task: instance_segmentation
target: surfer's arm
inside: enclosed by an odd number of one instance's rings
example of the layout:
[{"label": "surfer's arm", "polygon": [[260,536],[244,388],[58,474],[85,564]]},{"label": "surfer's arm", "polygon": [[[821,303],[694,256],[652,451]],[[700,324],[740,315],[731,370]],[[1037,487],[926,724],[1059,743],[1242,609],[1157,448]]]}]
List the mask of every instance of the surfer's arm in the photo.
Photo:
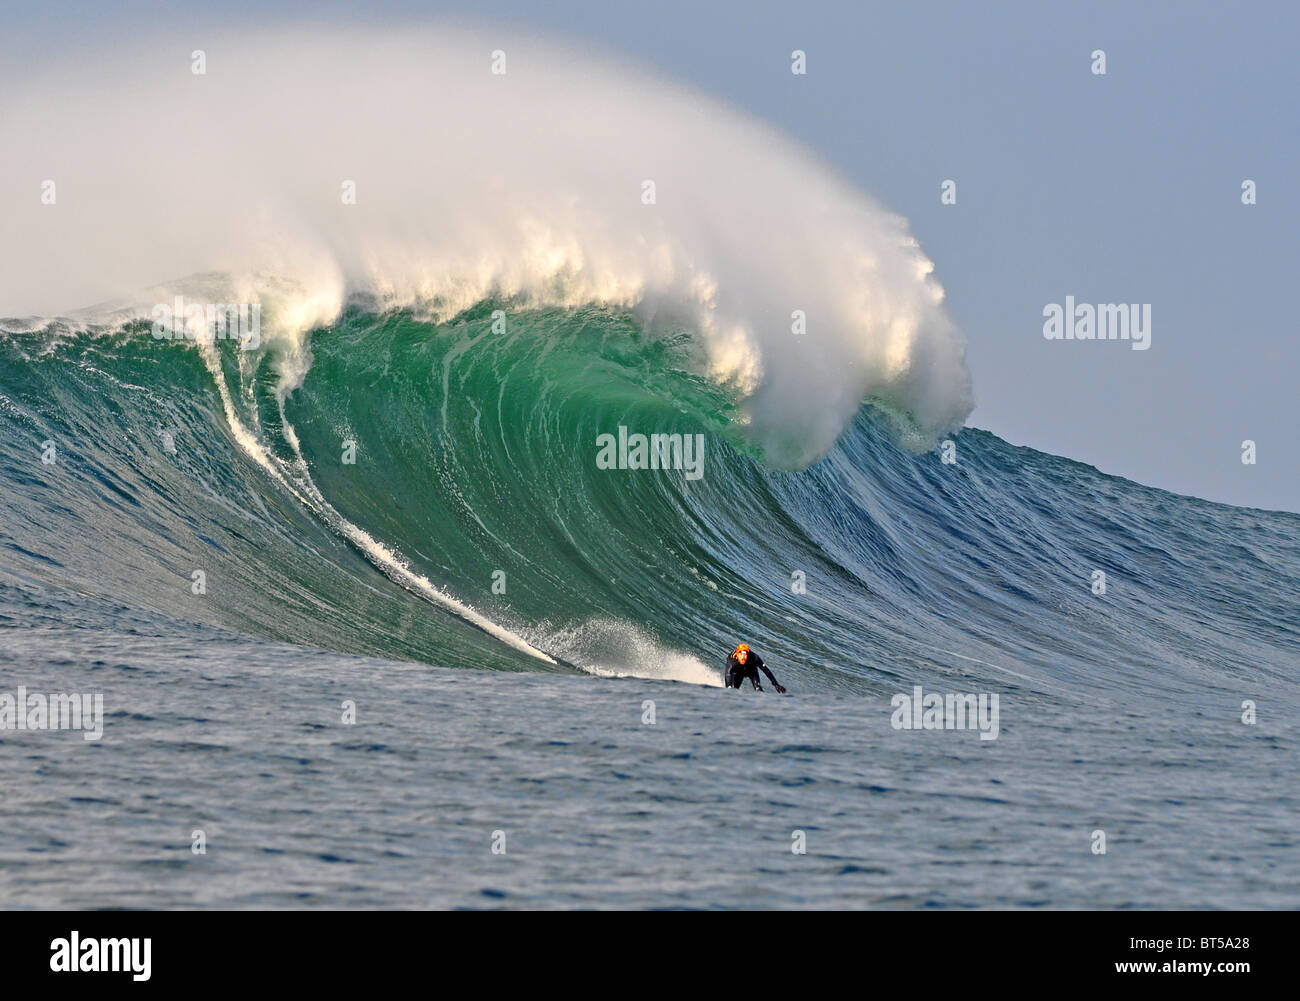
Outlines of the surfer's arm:
[{"label": "surfer's arm", "polygon": [[[779,693],[784,694],[785,690],[777,681],[772,673],[767,667],[765,663],[759,660],[757,665],[767,677],[772,684],[775,690]],[[755,673],[755,678],[758,676]],[[755,686],[757,689],[757,682]]]}]

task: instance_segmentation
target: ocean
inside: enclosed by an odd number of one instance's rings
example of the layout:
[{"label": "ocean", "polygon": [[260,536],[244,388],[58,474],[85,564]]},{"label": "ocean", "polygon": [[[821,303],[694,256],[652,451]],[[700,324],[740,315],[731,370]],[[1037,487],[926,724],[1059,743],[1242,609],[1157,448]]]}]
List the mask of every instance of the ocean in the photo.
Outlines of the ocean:
[{"label": "ocean", "polygon": [[[8,907],[1294,908],[1300,900],[1296,830],[1299,517],[1228,507],[1161,492],[967,427],[930,452],[903,448],[892,415],[867,405],[824,458],[799,472],[771,468],[735,429],[735,404],[617,309],[516,311],[510,335],[490,331],[500,303],[486,302],[443,324],[355,308],[311,336],[313,361],[299,389],[277,401],[273,356],[157,339],[139,323],[90,331],[9,323],[0,354],[0,692],[102,694],[102,738],[71,730],[0,730],[0,887]],[[622,424],[653,433],[704,434],[703,471],[599,468],[597,438]],[[927,693],[997,696],[997,730],[902,727],[898,700],[918,685]],[[721,662],[741,639],[760,652],[790,694],[721,689]],[[251,453],[226,411],[266,450]]]},{"label": "ocean", "polygon": [[[968,426],[976,403],[963,332],[909,223],[811,150],[743,111],[614,57],[500,28],[269,25],[71,48],[16,71],[0,105],[0,190],[11,192],[0,230],[0,899],[11,908],[309,908],[1294,908],[1299,905],[1300,514],[1229,507],[1157,490]],[[725,657],[745,641],[789,693],[722,688]],[[1035,308],[1025,344],[1048,349]],[[913,156],[876,135],[863,148]]]}]

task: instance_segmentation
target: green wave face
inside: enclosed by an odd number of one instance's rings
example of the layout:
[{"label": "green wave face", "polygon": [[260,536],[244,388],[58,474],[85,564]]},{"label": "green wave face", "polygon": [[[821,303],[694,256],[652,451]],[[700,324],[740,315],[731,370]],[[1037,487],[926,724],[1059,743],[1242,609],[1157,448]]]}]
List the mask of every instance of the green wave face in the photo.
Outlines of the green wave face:
[{"label": "green wave face", "polygon": [[[280,400],[281,356],[223,347],[210,368],[194,347],[153,340],[142,325],[92,337],[50,327],[0,338],[0,489],[7,514],[0,553],[4,616],[22,622],[24,593],[47,588],[116,600],[127,617],[148,613],[341,651],[389,656],[455,667],[630,674],[716,684],[721,661],[738,640],[751,642],[793,690],[901,692],[917,681],[1049,698],[1060,691],[1173,694],[1221,686],[1246,669],[1293,687],[1300,633],[1294,601],[1273,585],[1279,572],[1300,580],[1296,516],[1226,508],[1156,491],[968,429],[954,436],[956,463],[898,446],[892,416],[867,406],[823,461],[798,473],[774,470],[748,444],[744,410],[698,372],[693,340],[684,330],[646,328],[639,317],[612,309],[524,311],[488,301],[444,324],[354,309],[310,336],[311,364],[300,386]],[[600,468],[600,437],[626,434],[703,436],[699,479],[680,469]],[[1113,583],[1104,602],[1089,587],[1098,567]],[[273,459],[260,463],[230,418]],[[39,461],[47,441],[58,444],[57,462]],[[440,592],[433,596],[409,584],[413,574]],[[194,572],[203,571],[206,591],[195,594]]]},{"label": "green wave face", "polygon": [[[681,579],[692,542],[682,531],[715,478],[731,474],[727,464],[754,464],[733,447],[731,402],[715,386],[686,372],[689,337],[649,338],[632,317],[595,309],[571,314],[550,311],[510,316],[503,332],[493,333],[495,304],[487,304],[449,325],[431,326],[403,316],[349,315],[338,327],[314,338],[312,371],[284,408],[317,485],[346,518],[368,528],[465,598],[521,623],[572,621],[595,615],[644,617],[646,611],[683,611],[662,589],[663,575]],[[620,424],[637,433],[705,436],[705,477],[691,483],[681,471],[598,469],[598,436],[617,432]],[[494,574],[504,574],[505,595],[493,594]],[[355,442],[355,465],[343,462],[348,441]]]}]

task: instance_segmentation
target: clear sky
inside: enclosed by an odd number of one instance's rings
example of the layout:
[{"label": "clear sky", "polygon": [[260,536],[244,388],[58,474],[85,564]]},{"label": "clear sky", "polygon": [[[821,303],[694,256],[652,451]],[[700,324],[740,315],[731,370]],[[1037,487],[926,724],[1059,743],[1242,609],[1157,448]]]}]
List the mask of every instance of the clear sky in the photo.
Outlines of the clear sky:
[{"label": "clear sky", "polygon": [[[731,0],[481,0],[471,3],[370,0],[365,5],[279,0],[225,3],[218,9],[183,2],[55,3],[5,6],[0,18],[0,58],[18,68],[78,45],[104,46],[154,29],[207,31],[291,19],[394,22],[438,16],[525,26],[628,56],[776,125],[908,219],[948,293],[949,312],[965,334],[978,405],[969,422],[1016,443],[1085,461],[1111,473],[1180,492],[1241,505],[1300,511],[1300,328],[1295,307],[1300,153],[1300,3],[995,3],[735,2]],[[1151,304],[1151,349],[1135,352],[1128,343],[1048,341],[1043,337],[1043,308],[1071,296],[1078,303]],[[807,52],[806,76],[789,71],[794,48]],[[941,205],[941,184],[956,181],[956,204]],[[1257,463],[1242,464],[1242,442],[1256,442]],[[1245,180],[1255,181],[1257,205],[1241,203]],[[1093,51],[1105,51],[1106,75],[1093,74]]]}]

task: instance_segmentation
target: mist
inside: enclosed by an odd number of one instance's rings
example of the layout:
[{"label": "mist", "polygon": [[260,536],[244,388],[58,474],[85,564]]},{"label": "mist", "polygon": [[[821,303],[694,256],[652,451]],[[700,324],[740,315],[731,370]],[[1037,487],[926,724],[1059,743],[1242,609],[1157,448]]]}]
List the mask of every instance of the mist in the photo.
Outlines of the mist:
[{"label": "mist", "polygon": [[634,309],[652,332],[683,324],[695,333],[697,369],[738,396],[750,432],[777,465],[803,466],[824,454],[867,397],[907,413],[924,436],[959,427],[973,406],[963,338],[943,309],[943,292],[906,222],[767,126],[686,88],[561,45],[490,30],[275,29],[249,38],[208,39],[204,74],[193,73],[193,41],[161,38],[51,66],[47,74],[4,80],[0,129],[9,152],[0,168],[0,185],[10,199],[0,225],[0,315],[93,318],[113,308],[143,315],[175,294],[212,295],[214,274],[236,300],[262,303],[264,349],[277,352],[284,393],[300,384],[310,365],[309,333],[358,297],[384,309],[405,308],[441,321],[490,296],[520,307],[598,304]]}]

